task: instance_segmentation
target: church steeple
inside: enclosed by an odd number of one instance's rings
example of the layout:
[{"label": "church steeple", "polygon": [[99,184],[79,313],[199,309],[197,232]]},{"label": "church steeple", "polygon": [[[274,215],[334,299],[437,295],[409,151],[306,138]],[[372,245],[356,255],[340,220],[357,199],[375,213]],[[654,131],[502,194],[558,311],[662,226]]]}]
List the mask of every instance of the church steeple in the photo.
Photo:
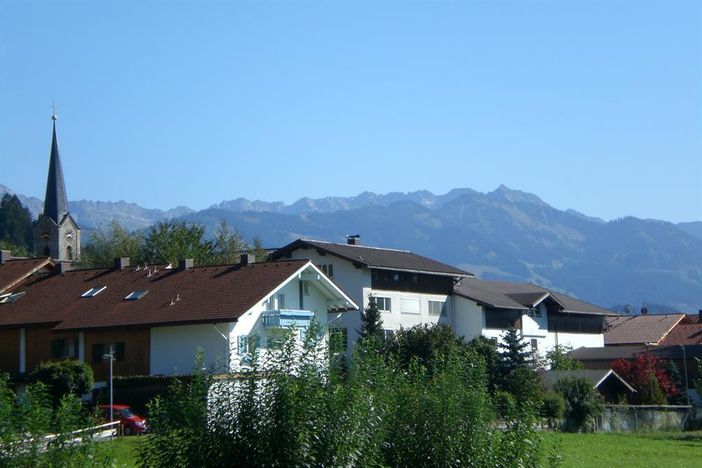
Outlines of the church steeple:
[{"label": "church steeple", "polygon": [[55,112],[52,116],[53,128],[50,159],[43,213],[39,218],[34,228],[34,243],[35,255],[39,257],[51,257],[54,261],[65,262],[72,262],[78,260],[80,256],[80,230],[68,211],[68,206],[63,172],[59,155],[58,144],[56,132],[56,117]]},{"label": "church steeple", "polygon": [[51,118],[53,122],[53,130],[49,168],[44,206],[44,215],[52,219],[56,224],[60,223],[64,215],[68,213],[67,197],[66,192],[62,168],[59,154],[56,130],[56,123],[57,117],[54,113]]}]

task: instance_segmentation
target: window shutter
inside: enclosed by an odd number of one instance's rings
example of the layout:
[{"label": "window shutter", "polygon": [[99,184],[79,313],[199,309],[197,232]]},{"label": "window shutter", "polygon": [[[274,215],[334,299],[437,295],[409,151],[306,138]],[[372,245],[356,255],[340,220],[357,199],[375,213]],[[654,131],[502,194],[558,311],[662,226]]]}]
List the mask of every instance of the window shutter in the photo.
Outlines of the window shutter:
[{"label": "window shutter", "polygon": [[238,340],[238,344],[237,342],[238,348],[238,355],[242,355],[246,353],[246,349],[247,341],[246,342],[247,337],[245,336],[238,336],[237,338]]}]

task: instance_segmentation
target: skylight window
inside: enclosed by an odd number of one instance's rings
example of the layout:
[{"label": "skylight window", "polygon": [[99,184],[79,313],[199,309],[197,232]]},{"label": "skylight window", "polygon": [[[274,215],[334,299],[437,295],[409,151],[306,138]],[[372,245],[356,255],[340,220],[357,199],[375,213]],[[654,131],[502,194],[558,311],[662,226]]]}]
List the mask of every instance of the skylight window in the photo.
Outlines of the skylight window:
[{"label": "skylight window", "polygon": [[124,300],[138,300],[148,293],[148,290],[135,290],[125,297]]},{"label": "skylight window", "polygon": [[83,298],[90,298],[94,297],[101,292],[106,289],[106,286],[97,286],[90,289],[83,293],[80,297]]},{"label": "skylight window", "polygon": [[21,292],[17,293],[12,293],[1,295],[0,296],[0,304],[6,304],[13,303],[24,295],[25,295],[25,292]]}]

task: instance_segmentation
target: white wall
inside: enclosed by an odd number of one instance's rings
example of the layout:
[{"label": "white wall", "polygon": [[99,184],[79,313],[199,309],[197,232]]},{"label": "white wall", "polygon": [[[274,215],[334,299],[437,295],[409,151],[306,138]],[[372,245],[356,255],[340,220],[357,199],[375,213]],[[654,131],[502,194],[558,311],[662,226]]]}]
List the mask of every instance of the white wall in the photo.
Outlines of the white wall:
[{"label": "white wall", "polygon": [[[205,367],[209,370],[221,371],[225,368],[227,360],[228,342],[215,328],[214,324],[202,324],[200,325],[187,325],[160,327],[151,327],[150,357],[151,363],[150,368],[153,375],[188,374],[192,372],[197,349],[200,348],[204,351]],[[222,323],[215,326],[226,336],[233,324],[227,323]]]},{"label": "white wall", "polygon": [[[326,331],[328,319],[327,309],[329,301],[323,292],[320,283],[327,280],[323,278],[317,279],[317,273],[310,274],[304,274],[300,277],[295,277],[282,287],[267,297],[275,297],[279,294],[285,294],[285,305],[284,309],[309,311],[314,313],[313,319]],[[232,371],[248,364],[238,352],[238,337],[254,335],[259,336],[259,346],[258,351],[263,359],[268,351],[267,340],[270,334],[263,323],[263,316],[266,311],[266,298],[265,298],[239,318],[230,331],[229,336],[232,351],[230,364]],[[308,295],[303,295],[303,304],[300,308],[300,284],[301,280],[308,284]],[[299,336],[299,330],[293,330],[296,336]]]},{"label": "white wall", "polygon": [[463,336],[468,341],[482,334],[484,329],[484,317],[483,308],[473,301],[460,296],[454,296],[455,310],[455,331],[458,336]]}]

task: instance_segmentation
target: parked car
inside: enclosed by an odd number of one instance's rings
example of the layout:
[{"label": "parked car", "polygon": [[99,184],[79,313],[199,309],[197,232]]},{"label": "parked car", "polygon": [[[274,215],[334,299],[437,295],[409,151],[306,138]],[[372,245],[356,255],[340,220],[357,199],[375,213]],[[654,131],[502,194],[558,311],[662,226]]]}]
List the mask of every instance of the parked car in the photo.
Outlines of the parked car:
[{"label": "parked car", "polygon": [[[134,413],[128,405],[117,404],[112,405],[113,411],[113,421],[119,421],[124,435],[140,434],[147,431],[147,424],[146,419]],[[109,411],[110,405],[108,404],[99,406],[104,415],[106,420],[109,421],[110,419]]]}]

